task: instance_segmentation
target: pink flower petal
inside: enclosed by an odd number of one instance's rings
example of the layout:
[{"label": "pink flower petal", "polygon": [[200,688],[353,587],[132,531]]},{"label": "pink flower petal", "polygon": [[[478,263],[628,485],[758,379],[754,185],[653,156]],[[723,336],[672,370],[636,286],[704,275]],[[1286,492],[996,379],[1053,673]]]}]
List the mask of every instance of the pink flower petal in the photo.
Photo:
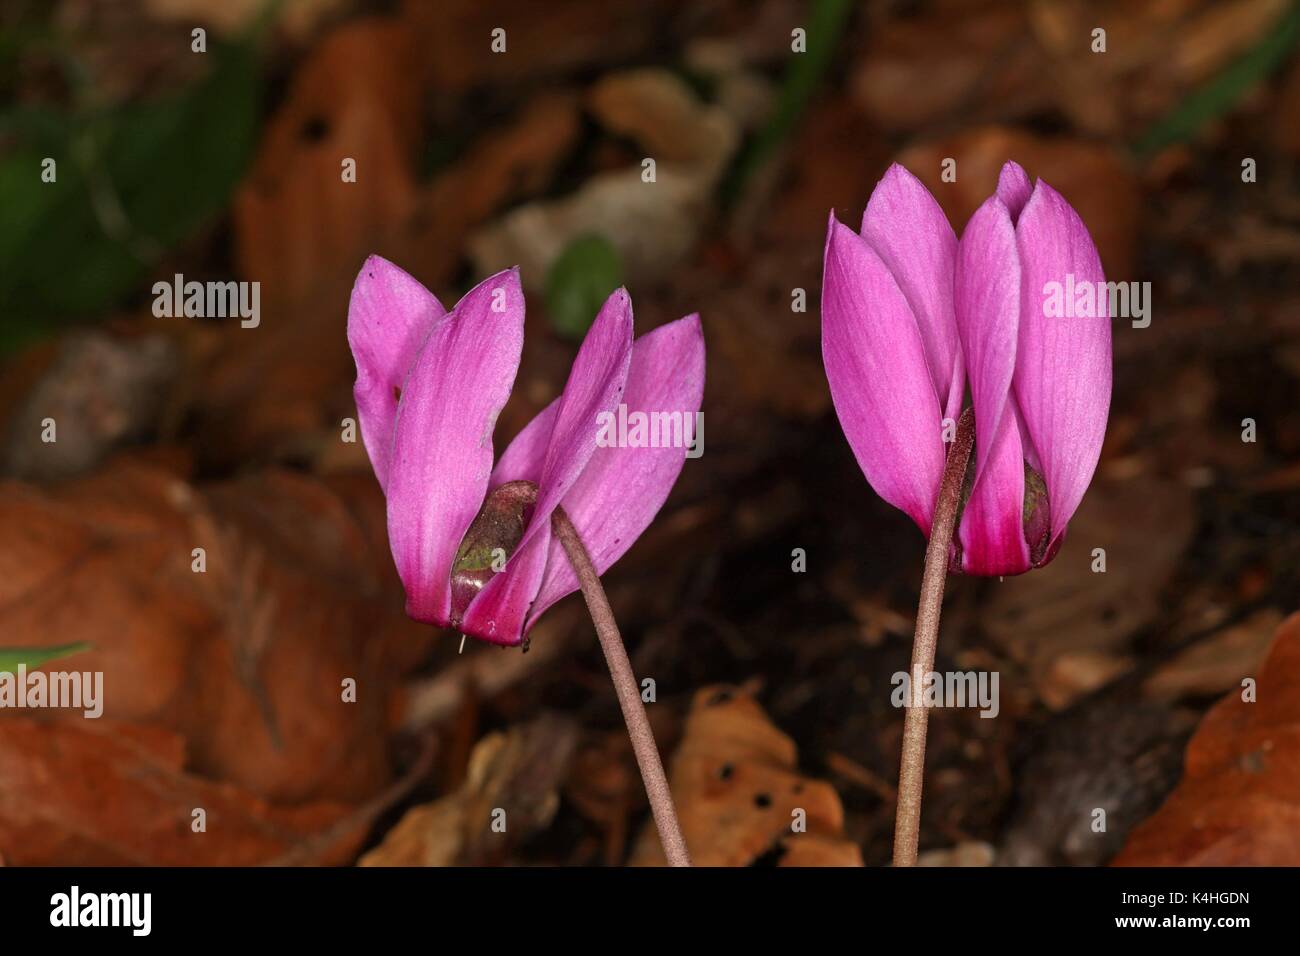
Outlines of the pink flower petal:
[{"label": "pink flower petal", "polygon": [[484,502],[493,460],[492,432],[497,416],[509,397],[521,355],[525,305],[517,271],[509,270],[490,277],[471,290],[430,333],[409,373],[397,411],[391,468],[388,479],[388,526],[391,549],[406,591],[408,616],[445,627],[450,616],[450,569],[463,536]]},{"label": "pink flower petal", "polygon": [[552,543],[552,532],[548,521],[529,525],[536,529],[530,538],[522,542],[508,561],[505,570],[493,576],[471,602],[465,612],[461,627],[464,632],[480,639],[506,646],[516,646],[522,643],[529,618],[529,611],[534,605],[548,560],[548,550]]},{"label": "pink flower petal", "polygon": [[910,307],[924,342],[927,364],[939,403],[953,419],[960,411],[961,383],[954,383],[953,372],[960,346],[954,317],[953,280],[958,241],[943,211],[926,187],[900,164],[893,164],[875,188],[863,216],[861,234],[895,279]]},{"label": "pink flower petal", "polygon": [[965,357],[960,347],[954,355],[954,366],[950,376],[949,396],[948,403],[944,410],[944,421],[953,423],[954,427],[960,416],[964,404],[967,378]]},{"label": "pink flower petal", "polygon": [[[588,550],[599,573],[603,573],[625,553],[650,524],[668,496],[685,462],[686,447],[673,447],[670,441],[667,447],[598,447],[581,475],[562,503]],[[705,373],[705,350],[699,316],[691,315],[651,331],[635,341],[624,399],[629,415],[634,411],[680,413],[683,431],[701,407]],[[544,579],[529,617],[529,625],[558,600],[577,589],[578,582],[561,544],[551,541]]]},{"label": "pink flower petal", "polygon": [[535,517],[525,535],[525,542],[541,521],[549,527],[550,514],[569,492],[595,451],[600,413],[614,411],[624,392],[633,350],[633,313],[630,299],[625,289],[618,289],[608,298],[585,337],[559,400],[538,484],[539,494]]},{"label": "pink flower petal", "polygon": [[994,194],[974,213],[963,233],[958,254],[955,290],[957,322],[971,387],[977,431],[976,454],[976,481],[983,474],[997,436],[1015,369],[1020,302],[1020,266],[1015,234],[1008,211],[999,198]]},{"label": "pink flower petal", "polygon": [[831,216],[826,245],[822,297],[823,359],[834,405],[845,435],[869,483],[884,500],[906,512],[928,535],[944,462],[941,408],[927,365],[922,337],[907,300],[885,264],[866,241]]},{"label": "pink flower petal", "polygon": [[[569,492],[596,451],[598,414],[614,410],[623,394],[632,355],[633,312],[626,290],[619,289],[609,297],[583,341],[564,389],[552,413],[549,438],[538,481],[538,500],[523,537],[504,570],[486,583],[467,608],[462,625],[466,633],[507,644],[518,644],[522,639],[524,622],[540,585],[547,558],[546,546],[532,544],[539,535],[549,538],[551,514]],[[519,448],[505,466],[513,470],[516,455],[522,467],[530,467],[540,443],[540,432],[511,443]],[[537,419],[549,417],[545,411]]]},{"label": "pink flower petal", "polygon": [[397,405],[397,392],[402,386],[420,348],[429,332],[446,313],[440,303],[422,284],[386,259],[372,255],[366,260],[354,284],[349,307],[347,333],[357,370],[354,392],[362,438],[381,488],[386,488]]},{"label": "pink flower petal", "polygon": [[1024,482],[1024,461],[1014,400],[1008,402],[988,455],[988,462],[964,508],[958,534],[962,552],[962,571],[974,575],[1014,575],[1030,570],[1030,555],[1023,528]]},{"label": "pink flower petal", "polygon": [[[1013,386],[1021,414],[1040,460],[1050,499],[1052,543],[1056,543],[1081,500],[1097,464],[1107,422],[1112,384],[1111,329],[1100,258],[1083,221],[1063,197],[1040,180],[1020,217],[1016,230],[1022,267],[1020,320],[1016,371]],[[1085,306],[1085,301],[1070,302],[1069,288],[1093,287],[1095,315],[1049,317],[1045,312],[1051,283],[1059,284],[1068,305]]]},{"label": "pink flower petal", "polygon": [[1018,221],[1019,217],[1033,190],[1033,186],[1029,177],[1023,168],[1013,161],[1008,161],[1001,169],[996,190],[997,196],[1007,208],[1013,224]]}]

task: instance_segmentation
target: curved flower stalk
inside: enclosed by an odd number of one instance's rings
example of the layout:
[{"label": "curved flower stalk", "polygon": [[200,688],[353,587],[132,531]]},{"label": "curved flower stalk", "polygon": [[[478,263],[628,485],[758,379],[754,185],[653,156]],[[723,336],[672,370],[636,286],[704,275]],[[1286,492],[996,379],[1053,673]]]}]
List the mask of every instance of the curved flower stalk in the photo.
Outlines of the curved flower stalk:
[{"label": "curved flower stalk", "polygon": [[[699,316],[690,315],[633,340],[633,308],[625,289],[611,294],[580,346],[563,392],[519,433],[495,464],[492,436],[496,419],[511,393],[523,345],[525,303],[517,270],[506,270],[481,282],[448,311],[418,281],[388,261],[374,255],[365,262],[352,292],[347,331],[358,372],[354,390],[363,440],[386,499],[390,544],[412,618],[502,645],[518,645],[549,606],[581,587],[592,609],[599,578],[646,529],[666,499],[684,463],[687,447],[599,447],[600,421],[623,404],[631,412],[679,414],[693,426],[703,395],[704,348]],[[677,824],[638,690],[630,700],[621,686],[619,695],[652,801],[661,790],[655,812],[671,861],[681,833],[665,835],[664,812]],[[634,680],[602,592],[598,596],[607,620],[598,619],[597,628],[613,673]]]},{"label": "curved flower stalk", "polygon": [[[913,693],[932,667],[945,569],[976,575],[1015,575],[1051,562],[1094,472],[1104,436],[1111,393],[1111,330],[1100,258],[1083,221],[1063,197],[1040,179],[1035,185],[1019,165],[1009,162],[1002,168],[996,192],[975,212],[959,241],[938,204],[917,178],[900,166],[892,165],[873,192],[858,233],[831,218],[825,251],[822,310],[824,364],[838,418],[865,477],[882,498],[907,513],[930,539],[913,661]],[[915,858],[926,714],[915,696],[907,714],[895,860],[906,864]],[[1054,291],[1078,289],[1090,293],[1063,316],[1051,307]],[[973,443],[973,467],[968,476],[965,459]],[[962,413],[967,383],[972,406]]]}]

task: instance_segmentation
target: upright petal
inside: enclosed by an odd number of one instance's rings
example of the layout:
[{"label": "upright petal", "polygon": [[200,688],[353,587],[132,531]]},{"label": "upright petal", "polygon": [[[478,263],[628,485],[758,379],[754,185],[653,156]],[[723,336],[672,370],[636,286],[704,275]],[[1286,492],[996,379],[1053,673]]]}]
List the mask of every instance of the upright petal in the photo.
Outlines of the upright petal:
[{"label": "upright petal", "polygon": [[994,194],[972,216],[962,235],[958,256],[954,298],[959,332],[973,399],[977,435],[976,450],[976,481],[983,474],[997,435],[1015,369],[1020,302],[1020,267],[1014,228],[1004,203]]},{"label": "upright petal", "polygon": [[[1022,266],[1020,319],[1016,370],[1013,385],[1025,425],[1040,459],[1050,501],[1052,545],[1056,543],[1081,500],[1097,464],[1107,422],[1112,384],[1111,327],[1100,259],[1083,221],[1063,197],[1040,179],[1015,228]],[[1055,291],[1068,311],[1063,315],[1048,315],[1048,298]]]},{"label": "upright petal", "polygon": [[1024,460],[1014,400],[1010,400],[989,449],[986,468],[978,479],[964,508],[958,534],[961,550],[961,567],[964,573],[976,575],[1015,575],[1030,569],[1030,554],[1023,528],[1024,490]]},{"label": "upright petal", "polygon": [[388,260],[372,255],[365,262],[353,286],[348,315],[348,339],[357,369],[354,391],[362,437],[381,488],[386,488],[398,400],[397,395],[428,333],[446,313],[440,303],[422,284]]},{"label": "upright petal", "polygon": [[551,511],[564,499],[596,450],[599,416],[616,408],[625,390],[633,349],[633,314],[630,299],[625,289],[618,289],[608,298],[584,339],[556,408],[545,458],[538,481],[539,495],[535,519],[525,537],[526,541],[540,520],[548,522]]},{"label": "upright petal", "polygon": [[[694,431],[695,415],[701,408],[705,374],[705,350],[699,315],[691,315],[658,328],[635,340],[624,399],[628,412],[665,413],[658,421],[670,434],[659,433],[659,447],[598,447],[582,474],[562,503],[593,559],[597,571],[603,573],[625,553],[650,524],[668,496],[685,462],[687,429],[701,443],[704,434]],[[529,616],[529,625],[558,600],[577,589],[578,582],[561,544],[552,540],[542,585]]]},{"label": "upright petal", "polygon": [[388,489],[388,524],[390,544],[407,594],[407,613],[415,619],[445,626],[450,618],[450,568],[463,536],[483,503],[493,462],[492,430],[511,390],[522,350],[525,304],[517,270],[506,270],[487,279],[471,290],[429,334],[406,380],[397,412]]},{"label": "upright petal", "polygon": [[842,428],[869,483],[884,500],[906,512],[928,535],[944,463],[941,408],[927,365],[922,337],[907,300],[884,263],[866,241],[832,217],[826,243],[822,297],[822,352],[830,390]]},{"label": "upright petal", "polygon": [[941,207],[921,181],[899,164],[893,164],[875,188],[864,213],[861,233],[894,278],[910,306],[924,344],[927,363],[940,407],[959,413],[961,394],[956,395],[957,407],[952,410],[954,360],[959,350],[954,314],[953,281],[958,240]]},{"label": "upright petal", "polygon": [[[467,608],[462,625],[466,633],[503,643],[518,643],[546,565],[551,513],[569,492],[596,450],[598,415],[615,409],[625,389],[632,352],[633,313],[627,290],[619,289],[609,297],[589,330],[576,357],[567,382],[553,412],[547,409],[538,418],[552,417],[545,454],[537,480],[539,497],[523,539],[503,571],[489,580]],[[530,436],[520,433],[535,454],[540,433]],[[510,448],[523,458],[526,449],[517,438]],[[548,541],[533,542],[540,537]]]},{"label": "upright petal", "polygon": [[1013,161],[1008,161],[1001,169],[996,190],[996,194],[1007,208],[1013,223],[1017,221],[1033,190],[1033,185],[1024,169]]}]

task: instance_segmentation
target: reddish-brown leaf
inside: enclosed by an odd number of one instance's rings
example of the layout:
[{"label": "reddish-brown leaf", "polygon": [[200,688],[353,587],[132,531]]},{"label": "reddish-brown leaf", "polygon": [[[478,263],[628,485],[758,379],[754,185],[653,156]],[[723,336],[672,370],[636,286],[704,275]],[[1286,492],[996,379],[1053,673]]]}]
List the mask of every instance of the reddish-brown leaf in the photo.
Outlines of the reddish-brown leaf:
[{"label": "reddish-brown leaf", "polygon": [[1297,612],[1282,623],[1259,674],[1253,703],[1243,700],[1243,689],[1233,690],[1208,713],[1187,747],[1183,780],[1156,814],[1135,829],[1114,864],[1128,866],[1300,866],[1300,616]]}]

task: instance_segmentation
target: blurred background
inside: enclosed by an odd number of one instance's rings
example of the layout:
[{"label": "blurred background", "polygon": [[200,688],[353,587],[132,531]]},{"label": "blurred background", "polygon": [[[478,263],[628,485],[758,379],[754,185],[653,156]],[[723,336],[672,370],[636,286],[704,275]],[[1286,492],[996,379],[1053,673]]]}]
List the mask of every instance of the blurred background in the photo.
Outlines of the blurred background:
[{"label": "blurred background", "polygon": [[[708,347],[704,457],[689,461],[659,520],[605,578],[638,675],[656,683],[651,712],[695,861],[723,865],[881,865],[889,860],[902,713],[890,705],[891,674],[907,667],[924,542],[910,521],[870,491],[836,423],[820,361],[819,286],[828,211],[856,227],[872,187],[893,160],[925,180],[959,231],[1010,158],[1062,191],[1091,227],[1109,279],[1152,283],[1150,327],[1115,322],[1115,392],[1102,462],[1060,554],[1048,568],[1005,581],[949,578],[938,669],[999,672],[998,718],[968,708],[932,714],[921,846],[931,864],[1300,863],[1300,622],[1300,537],[1300,192],[1300,13],[1290,0],[1031,0],[413,1],[13,0],[0,23],[0,647],[91,646],[46,667],[104,672],[104,716],[0,709],[0,860],[23,864],[653,864],[659,853],[603,659],[576,595],[546,614],[525,653],[499,650],[409,622],[386,541],[383,500],[360,443],[344,441],[354,369],[344,333],[349,290],[365,255],[379,252],[413,273],[449,306],[483,275],[519,263],[529,298],[523,367],[494,439],[498,449],[558,392],[595,307],[620,283],[630,287],[640,332],[697,310]],[[260,323],[155,316],[152,285],[185,280],[260,282]],[[491,830],[493,809],[507,810],[507,833]]]}]

